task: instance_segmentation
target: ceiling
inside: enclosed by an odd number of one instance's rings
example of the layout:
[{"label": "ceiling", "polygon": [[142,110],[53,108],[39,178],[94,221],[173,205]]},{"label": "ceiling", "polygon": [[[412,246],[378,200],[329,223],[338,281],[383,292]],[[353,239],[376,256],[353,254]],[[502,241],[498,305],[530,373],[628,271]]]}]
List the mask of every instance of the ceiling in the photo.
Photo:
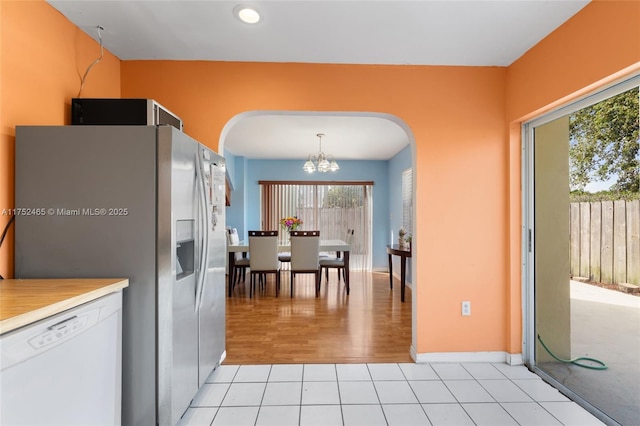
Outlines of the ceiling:
[{"label": "ceiling", "polygon": [[331,154],[338,160],[356,160],[361,159],[384,160],[391,158],[408,144],[407,133],[393,121],[378,114],[370,116],[362,115],[300,113],[272,114],[256,115],[241,118],[229,131],[224,143],[224,148],[233,154],[254,158],[306,159],[310,154],[318,155],[320,138],[316,135],[322,132],[322,149],[325,154]]},{"label": "ceiling", "polygon": [[[47,0],[50,4],[94,39],[99,40],[97,26],[103,27],[101,34],[104,47],[122,60],[147,59],[363,64],[486,66],[507,66],[585,6],[589,0],[444,0],[380,1],[354,0],[260,1],[186,0],[152,1]],[[382,117],[298,114],[246,116],[230,128],[225,139],[225,150],[251,158],[304,158],[318,148],[316,133],[326,133],[322,147],[338,159],[363,158],[388,159],[408,144],[408,138],[398,125]],[[245,24],[233,15],[233,9],[240,4],[256,7],[262,18],[256,25]]]}]

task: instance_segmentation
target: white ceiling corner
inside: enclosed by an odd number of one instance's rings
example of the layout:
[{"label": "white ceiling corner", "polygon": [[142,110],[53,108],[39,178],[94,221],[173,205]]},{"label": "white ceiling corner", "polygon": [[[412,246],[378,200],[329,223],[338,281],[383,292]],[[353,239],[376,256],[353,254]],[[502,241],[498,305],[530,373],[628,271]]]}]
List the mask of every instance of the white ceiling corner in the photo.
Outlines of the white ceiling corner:
[{"label": "white ceiling corner", "polygon": [[[367,64],[490,66],[508,66],[587,4],[588,0],[363,0],[253,1],[199,0],[137,1],[101,0],[46,0],[51,5],[94,39],[98,40],[97,25],[102,26],[103,46],[122,60],[147,59]],[[359,116],[269,115],[248,116],[230,128],[224,146],[234,154],[254,158],[304,158],[308,153],[317,151],[317,133],[326,133],[322,148],[339,159],[364,158],[379,159],[393,156],[408,143],[407,136],[398,125],[384,118]],[[233,8],[240,3],[255,6],[262,15],[261,21],[252,27],[233,17]]]}]

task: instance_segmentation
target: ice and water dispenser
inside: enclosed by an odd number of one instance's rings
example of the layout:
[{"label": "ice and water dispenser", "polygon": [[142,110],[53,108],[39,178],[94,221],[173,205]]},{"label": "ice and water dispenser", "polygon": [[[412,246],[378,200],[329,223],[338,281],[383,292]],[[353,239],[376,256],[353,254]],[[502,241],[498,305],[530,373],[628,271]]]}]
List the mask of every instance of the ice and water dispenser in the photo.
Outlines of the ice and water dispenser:
[{"label": "ice and water dispenser", "polygon": [[195,242],[194,227],[194,220],[178,220],[176,223],[176,280],[180,280],[194,273],[194,246]]},{"label": "ice and water dispenser", "polygon": [[[211,154],[207,149],[203,148],[202,154],[203,164],[203,176],[204,190],[206,197],[206,208],[210,210],[210,231],[214,232],[221,229],[218,225],[223,223],[224,217],[220,218],[224,211],[224,195],[225,175],[224,166],[217,163],[211,159]],[[194,273],[195,269],[195,251],[196,247],[195,238],[195,220],[178,220],[176,223],[176,280],[178,281]]]}]

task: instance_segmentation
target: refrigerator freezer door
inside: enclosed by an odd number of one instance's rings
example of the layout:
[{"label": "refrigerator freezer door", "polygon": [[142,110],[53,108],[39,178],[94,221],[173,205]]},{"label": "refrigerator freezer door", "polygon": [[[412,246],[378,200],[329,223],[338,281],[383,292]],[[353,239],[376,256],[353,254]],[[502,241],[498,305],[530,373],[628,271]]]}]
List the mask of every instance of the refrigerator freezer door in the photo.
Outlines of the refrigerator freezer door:
[{"label": "refrigerator freezer door", "polygon": [[[195,301],[196,287],[200,272],[198,256],[202,250],[201,246],[196,179],[196,152],[197,142],[171,127],[162,126],[158,128],[158,246],[158,415],[159,425],[176,425],[198,390],[198,317]],[[185,273],[184,265],[194,265],[192,273]]]}]

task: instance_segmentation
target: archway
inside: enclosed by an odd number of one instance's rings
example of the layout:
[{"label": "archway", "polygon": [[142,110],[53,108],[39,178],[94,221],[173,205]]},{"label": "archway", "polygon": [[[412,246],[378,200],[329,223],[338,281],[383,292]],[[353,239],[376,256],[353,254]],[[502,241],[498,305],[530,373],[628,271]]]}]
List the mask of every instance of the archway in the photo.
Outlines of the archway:
[{"label": "archway", "polygon": [[[293,111],[247,111],[231,118],[224,126],[219,138],[218,147],[218,152],[225,155],[230,136],[236,126],[241,125],[243,121],[257,117],[267,117],[272,116],[280,118],[285,117],[304,118],[307,127],[306,131],[309,135],[314,134],[327,125],[328,120],[339,118],[349,120],[352,127],[358,127],[359,121],[368,123],[375,122],[393,126],[399,130],[406,142],[406,146],[409,151],[409,157],[408,167],[413,170],[413,179],[411,187],[412,195],[412,205],[415,206],[416,192],[416,145],[413,133],[407,124],[399,117],[389,114],[373,112]],[[415,362],[417,337],[416,322],[416,302],[418,298],[419,286],[416,271],[416,262],[414,261],[409,269],[412,290],[411,305],[411,345],[409,351],[411,357]],[[382,250],[386,260],[386,253],[384,253],[384,245],[394,241],[397,228],[392,227],[386,219],[387,227],[383,233],[382,239],[378,238],[378,245]],[[416,224],[416,209],[412,208],[412,223]],[[413,252],[415,257],[417,244],[413,242]],[[339,159],[341,153],[333,151],[332,153]],[[397,266],[393,271],[398,271]],[[247,219],[243,215],[243,220]]]}]

